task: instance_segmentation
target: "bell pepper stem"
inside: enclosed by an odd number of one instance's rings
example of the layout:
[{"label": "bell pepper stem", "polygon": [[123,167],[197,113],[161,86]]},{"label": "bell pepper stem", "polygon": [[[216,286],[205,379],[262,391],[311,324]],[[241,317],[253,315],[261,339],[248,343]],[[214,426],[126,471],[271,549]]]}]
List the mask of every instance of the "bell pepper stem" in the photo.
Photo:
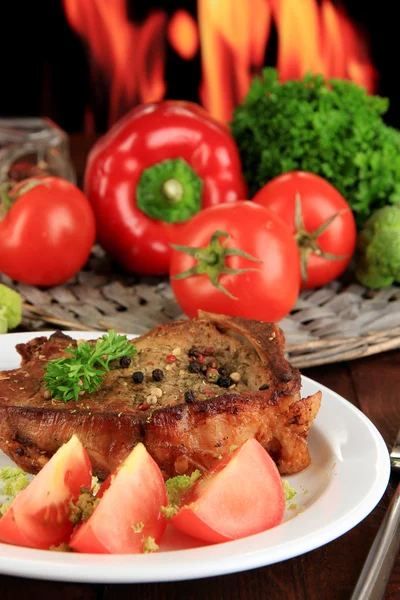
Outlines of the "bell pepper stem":
[{"label": "bell pepper stem", "polygon": [[136,200],[138,208],[146,215],[151,218],[169,223],[185,222],[201,210],[202,200],[203,181],[186,161],[181,158],[169,159],[153,164],[142,171],[136,190]]},{"label": "bell pepper stem", "polygon": [[177,204],[182,200],[184,191],[182,184],[177,179],[171,178],[163,182],[161,188],[163,194],[167,200],[171,204]]}]

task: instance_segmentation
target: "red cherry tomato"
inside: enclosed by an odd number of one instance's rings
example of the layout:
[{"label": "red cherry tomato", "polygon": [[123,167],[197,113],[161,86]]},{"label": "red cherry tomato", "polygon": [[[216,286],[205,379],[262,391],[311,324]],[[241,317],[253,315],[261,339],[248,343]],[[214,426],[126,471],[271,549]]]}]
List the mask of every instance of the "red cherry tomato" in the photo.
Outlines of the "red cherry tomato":
[{"label": "red cherry tomato", "polygon": [[111,477],[106,480],[99,492],[100,502],[89,519],[76,529],[69,542],[70,547],[79,552],[114,554],[135,553],[140,553],[144,551],[147,537],[151,537],[157,545],[162,537],[166,528],[166,521],[160,507],[167,504],[167,496],[163,477],[159,468],[148,452],[143,444],[139,443]]},{"label": "red cherry tomato", "polygon": [[275,463],[258,441],[250,439],[230,455],[226,456],[197,481],[183,497],[180,510],[170,521],[173,526],[187,534],[207,542],[216,543],[241,538],[261,532],[281,524],[285,509],[285,498],[281,478]]},{"label": "red cherry tomato", "polygon": [[19,493],[0,521],[0,541],[11,544],[40,549],[47,549],[51,546],[57,546],[63,542],[67,542],[73,530],[73,525],[70,519],[70,502],[76,501],[81,491],[81,487],[90,488],[92,475],[90,460],[79,439],[74,435],[69,442],[60,447],[27,487]]},{"label": "red cherry tomato", "polygon": [[81,269],[88,258],[95,239],[95,221],[93,211],[85,195],[72,183],[57,177],[48,176],[24,180],[15,186],[9,193],[10,198],[15,198],[9,206],[0,200],[0,271],[20,282],[40,286],[50,286],[63,283]]},{"label": "red cherry tomato", "polygon": [[298,249],[290,230],[276,214],[252,202],[244,201],[234,205],[225,204],[206,209],[194,216],[180,231],[174,242],[171,260],[171,284],[179,305],[189,317],[197,316],[198,310],[237,316],[265,321],[278,321],[288,314],[297,300],[300,286],[300,269]]},{"label": "red cherry tomato", "polygon": [[[285,221],[297,239],[304,264],[304,275],[302,279],[302,288],[307,289],[321,286],[333,280],[343,273],[350,261],[354,253],[356,244],[356,224],[351,208],[341,194],[327,181],[321,177],[311,173],[299,171],[292,171],[279,176],[270,181],[254,196],[253,201],[258,204],[273,211]],[[304,231],[301,230],[301,223],[296,221],[296,196],[304,226]],[[325,230],[318,235],[318,231],[324,224],[328,225]],[[336,216],[329,224],[329,220],[335,215]]]}]

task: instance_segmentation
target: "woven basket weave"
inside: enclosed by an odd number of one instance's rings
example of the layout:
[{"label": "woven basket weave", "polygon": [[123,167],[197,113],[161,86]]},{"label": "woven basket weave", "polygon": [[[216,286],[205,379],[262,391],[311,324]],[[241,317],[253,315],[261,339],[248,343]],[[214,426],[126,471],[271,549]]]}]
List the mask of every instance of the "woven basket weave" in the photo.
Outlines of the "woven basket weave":
[{"label": "woven basket weave", "polygon": [[[162,278],[139,278],[118,273],[99,247],[95,247],[87,267],[65,285],[43,290],[23,284],[16,284],[0,274],[0,281],[18,290],[24,299],[23,328],[38,331],[51,328],[83,330],[102,330],[113,328],[119,332],[141,334],[157,325],[183,317],[167,280]],[[391,287],[372,294],[360,285],[344,281],[335,281],[321,289],[301,292],[295,307],[291,314],[279,323],[285,334],[287,355],[293,365],[301,368],[354,359],[400,347],[400,288]]]}]

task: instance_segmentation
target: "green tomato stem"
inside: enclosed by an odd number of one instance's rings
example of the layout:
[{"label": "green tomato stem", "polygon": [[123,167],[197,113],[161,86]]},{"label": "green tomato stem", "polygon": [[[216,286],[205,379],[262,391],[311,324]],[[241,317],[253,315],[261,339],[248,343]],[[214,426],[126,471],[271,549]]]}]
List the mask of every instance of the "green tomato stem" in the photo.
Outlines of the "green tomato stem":
[{"label": "green tomato stem", "polygon": [[193,267],[172,277],[172,279],[179,280],[195,275],[202,274],[208,276],[212,285],[233,300],[237,300],[219,281],[220,275],[225,274],[236,275],[252,271],[259,270],[255,268],[231,269],[226,264],[226,257],[231,256],[240,256],[252,261],[262,263],[263,261],[237,248],[231,248],[221,243],[219,238],[222,237],[229,239],[229,234],[225,232],[217,230],[212,236],[208,245],[202,248],[197,248],[186,246],[171,244],[172,248],[180,252],[186,253],[196,259],[199,262]]},{"label": "green tomato stem", "polygon": [[300,192],[297,192],[295,199],[295,221],[296,231],[294,238],[298,246],[300,254],[301,275],[304,283],[307,281],[307,271],[308,261],[311,253],[329,260],[342,260],[349,257],[328,253],[322,250],[318,242],[319,236],[323,234],[335,219],[347,209],[343,209],[338,211],[313,231],[309,231],[305,228],[302,212]]}]

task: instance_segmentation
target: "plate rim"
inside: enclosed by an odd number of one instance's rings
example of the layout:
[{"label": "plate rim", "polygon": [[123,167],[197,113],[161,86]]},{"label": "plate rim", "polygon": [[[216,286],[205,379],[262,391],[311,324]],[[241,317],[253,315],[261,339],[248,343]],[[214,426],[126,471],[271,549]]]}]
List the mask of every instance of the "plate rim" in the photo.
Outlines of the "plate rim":
[{"label": "plate rim", "polygon": [[[342,405],[352,412],[368,431],[374,441],[377,453],[376,458],[380,466],[372,487],[359,506],[354,506],[333,523],[328,523],[315,532],[274,546],[274,556],[265,560],[265,548],[251,551],[234,551],[239,546],[245,546],[247,541],[264,536],[269,532],[264,532],[242,539],[215,545],[179,550],[173,550],[151,555],[108,555],[53,553],[49,562],[48,551],[18,547],[0,543],[0,574],[43,580],[86,583],[155,583],[188,580],[225,575],[258,568],[293,558],[323,546],[343,535],[356,526],[376,507],[386,490],[390,475],[390,463],[388,447],[378,429],[362,411],[333,390],[302,374],[302,385],[305,381],[331,396]],[[6,337],[30,339],[40,336],[50,336],[57,328],[45,331],[8,333],[0,337],[0,361],[2,340]],[[69,336],[85,338],[102,335],[105,331],[92,331],[60,330]],[[178,572],[173,566],[186,558],[189,552],[189,563]],[[196,560],[195,555],[207,553],[208,560]],[[12,549],[9,556],[3,556],[2,548]],[[91,570],[102,572],[90,575]],[[160,564],[167,557],[159,573]],[[138,334],[126,334],[134,338]]]}]

